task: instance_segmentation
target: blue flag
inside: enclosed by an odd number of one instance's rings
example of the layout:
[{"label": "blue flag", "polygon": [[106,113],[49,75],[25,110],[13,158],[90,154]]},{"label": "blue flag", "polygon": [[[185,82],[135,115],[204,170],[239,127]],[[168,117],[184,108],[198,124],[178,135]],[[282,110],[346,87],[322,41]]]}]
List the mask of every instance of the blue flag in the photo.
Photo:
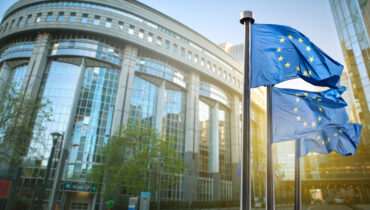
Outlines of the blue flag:
[{"label": "blue flag", "polygon": [[344,156],[354,155],[355,152],[360,140],[362,125],[358,124],[347,123],[342,126],[338,127],[329,127],[324,129],[320,131],[312,132],[299,140],[300,142],[300,158],[306,155],[310,152],[315,152],[323,154],[327,154],[333,151],[335,151],[341,155]]},{"label": "blue flag", "polygon": [[279,142],[289,140],[297,139],[304,136],[313,131],[317,131],[329,126],[336,126],[345,124],[348,120],[348,117],[345,109],[346,103],[341,97],[341,94],[345,89],[331,89],[321,92],[312,92],[300,90],[288,89],[282,89],[273,87],[271,88],[272,114],[272,142]]},{"label": "blue flag", "polygon": [[271,85],[299,77],[314,85],[321,86],[325,86],[337,89],[343,68],[343,66],[328,56],[308,39],[308,38],[298,31],[288,26],[264,24],[252,24],[251,37],[251,88],[267,85]]}]

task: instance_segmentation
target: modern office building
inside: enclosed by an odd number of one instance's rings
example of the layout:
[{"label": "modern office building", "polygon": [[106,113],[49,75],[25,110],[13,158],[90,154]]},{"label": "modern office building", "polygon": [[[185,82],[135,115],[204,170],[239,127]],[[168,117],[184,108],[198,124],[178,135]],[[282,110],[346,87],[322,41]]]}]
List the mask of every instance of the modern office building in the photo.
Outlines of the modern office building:
[{"label": "modern office building", "polygon": [[[242,64],[206,38],[177,21],[141,3],[131,0],[92,0],[78,1],[20,0],[10,7],[5,14],[0,26],[0,75],[3,81],[14,82],[31,99],[49,101],[52,109],[52,121],[47,123],[43,138],[37,141],[31,140],[28,152],[24,159],[26,164],[21,177],[19,193],[34,203],[38,198],[38,190],[43,178],[52,143],[50,132],[59,132],[64,134],[63,141],[57,145],[44,203],[49,207],[57,202],[65,209],[95,209],[101,202],[97,187],[90,183],[87,176],[93,165],[98,164],[100,159],[98,149],[107,143],[120,125],[126,125],[129,119],[139,119],[156,128],[165,136],[175,137],[179,151],[186,167],[179,181],[170,189],[162,189],[157,199],[164,200],[200,200],[204,201],[217,200],[239,200],[240,183],[238,173],[241,143],[241,107],[243,80]],[[264,139],[264,93],[255,93],[252,108],[257,111],[252,116],[254,134],[255,138]]]}]

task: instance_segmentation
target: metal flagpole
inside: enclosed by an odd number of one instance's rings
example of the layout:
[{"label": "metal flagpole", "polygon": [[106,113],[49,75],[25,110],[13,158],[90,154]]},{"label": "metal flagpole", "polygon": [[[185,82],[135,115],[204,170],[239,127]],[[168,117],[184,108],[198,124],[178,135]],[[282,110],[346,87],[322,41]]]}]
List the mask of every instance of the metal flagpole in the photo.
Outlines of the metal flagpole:
[{"label": "metal flagpole", "polygon": [[243,131],[242,154],[242,162],[241,193],[240,210],[247,210],[251,209],[250,180],[250,65],[251,67],[250,57],[251,45],[250,47],[251,33],[251,25],[254,21],[252,11],[244,11],[240,13],[240,23],[244,25],[245,30],[245,34],[244,65],[244,81],[243,104]]},{"label": "metal flagpole", "polygon": [[267,120],[267,136],[266,134],[267,141],[266,145],[268,146],[266,148],[267,162],[266,184],[267,188],[267,206],[266,204],[267,210],[274,210],[275,208],[274,192],[273,171],[273,160],[272,139],[272,118],[271,120],[272,113],[271,92],[271,85],[268,85],[266,89],[267,94],[266,98],[267,106],[266,116]]},{"label": "metal flagpole", "polygon": [[301,188],[300,171],[300,140],[298,139],[295,144],[296,144],[295,164],[295,195],[294,199],[295,199],[294,205],[294,209],[296,210],[300,210],[301,208]]}]

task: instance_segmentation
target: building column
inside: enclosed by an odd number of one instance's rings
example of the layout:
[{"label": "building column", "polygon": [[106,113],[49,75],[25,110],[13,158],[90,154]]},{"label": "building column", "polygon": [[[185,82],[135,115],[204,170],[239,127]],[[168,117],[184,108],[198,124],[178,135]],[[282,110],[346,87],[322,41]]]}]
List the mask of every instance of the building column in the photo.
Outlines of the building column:
[{"label": "building column", "polygon": [[211,134],[210,136],[211,138],[209,142],[209,173],[210,173],[212,178],[213,178],[213,200],[220,200],[220,183],[219,162],[219,106],[217,102],[216,102],[214,106],[212,107],[211,112]]},{"label": "building column", "polygon": [[130,104],[131,98],[131,93],[132,93],[135,74],[136,61],[138,49],[130,45],[129,45],[124,48],[123,54],[120,76],[118,84],[116,99],[115,104],[115,108],[112,123],[112,131],[111,133],[113,136],[116,131],[117,133],[120,126],[126,126],[129,115]]},{"label": "building column", "polygon": [[36,99],[38,94],[43,75],[45,71],[48,59],[50,48],[50,39],[51,39],[49,34],[39,34],[37,38],[35,43],[36,43],[29,61],[28,67],[25,76],[22,86],[22,90],[24,90],[27,98],[32,99]]},{"label": "building column", "polygon": [[8,82],[10,76],[11,70],[10,66],[6,63],[8,62],[4,62],[1,69],[0,74],[0,88],[3,89],[4,87]]},{"label": "building column", "polygon": [[234,95],[232,100],[230,122],[230,127],[231,147],[232,177],[232,200],[239,200],[240,198],[240,192],[241,180],[239,176],[239,171],[242,169],[239,169],[239,164],[241,164],[241,159],[240,157],[241,149],[240,120],[241,114],[239,97],[235,95]]},{"label": "building column", "polygon": [[184,200],[190,201],[193,200],[197,200],[197,188],[198,166],[198,152],[199,136],[198,132],[199,116],[198,110],[199,104],[199,77],[196,73],[192,72],[189,75],[187,83],[186,108],[186,113],[185,136],[185,148],[184,159],[185,169],[183,186],[184,188]]},{"label": "building column", "polygon": [[158,86],[157,97],[156,112],[155,123],[155,127],[158,133],[159,132],[161,136],[162,135],[163,117],[163,112],[165,101],[165,81],[164,81]]}]

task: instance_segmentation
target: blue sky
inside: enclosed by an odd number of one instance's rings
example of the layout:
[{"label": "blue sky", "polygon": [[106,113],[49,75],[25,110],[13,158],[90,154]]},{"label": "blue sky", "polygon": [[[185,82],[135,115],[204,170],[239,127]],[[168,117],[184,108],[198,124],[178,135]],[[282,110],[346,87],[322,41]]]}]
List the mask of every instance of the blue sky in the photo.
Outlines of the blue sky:
[{"label": "blue sky", "polygon": [[[303,33],[308,37],[317,45],[333,58],[344,65],[344,61],[328,0],[311,0],[307,1],[301,0],[138,0],[141,2],[175,19],[193,29],[215,43],[219,44],[225,41],[229,41],[235,44],[242,43],[244,34],[243,27],[239,22],[239,15],[241,11],[250,10],[254,12],[256,23],[264,23],[288,25],[297,29]],[[0,0],[0,17],[2,17],[7,8],[17,0]]]}]

